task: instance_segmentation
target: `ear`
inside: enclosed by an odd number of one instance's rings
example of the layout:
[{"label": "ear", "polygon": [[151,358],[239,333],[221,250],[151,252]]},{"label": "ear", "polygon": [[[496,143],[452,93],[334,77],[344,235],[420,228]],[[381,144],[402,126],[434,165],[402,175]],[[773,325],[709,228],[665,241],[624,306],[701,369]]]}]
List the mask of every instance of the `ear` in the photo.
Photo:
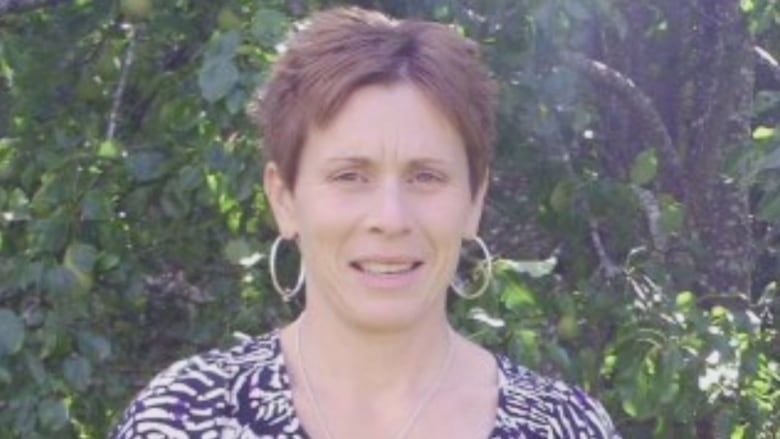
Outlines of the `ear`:
[{"label": "ear", "polygon": [[478,235],[480,221],[484,206],[484,202],[488,186],[489,176],[487,173],[479,186],[471,201],[471,206],[466,221],[465,234],[464,239],[472,239]]},{"label": "ear", "polygon": [[279,232],[284,238],[290,239],[297,235],[297,225],[295,219],[295,214],[293,194],[285,182],[276,163],[270,161],[266,166],[264,172],[264,189],[272,210]]}]

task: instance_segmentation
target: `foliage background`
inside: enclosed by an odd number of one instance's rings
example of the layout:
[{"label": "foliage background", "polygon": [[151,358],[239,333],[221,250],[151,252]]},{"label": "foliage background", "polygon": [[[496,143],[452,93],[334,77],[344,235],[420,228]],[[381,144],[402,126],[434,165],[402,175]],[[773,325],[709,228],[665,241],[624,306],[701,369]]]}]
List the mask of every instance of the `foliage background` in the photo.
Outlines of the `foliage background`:
[{"label": "foliage background", "polygon": [[500,258],[491,292],[476,302],[452,301],[452,319],[463,332],[533,368],[580,385],[603,401],[626,438],[775,438],[780,436],[780,348],[777,289],[780,206],[780,87],[780,4],[774,0],[370,0],[347,2],[303,0],[139,1],[134,9],[119,1],[0,0],[0,438],[104,438],[132,394],[166,364],[189,354],[231,342],[233,332],[260,333],[293,317],[299,304],[283,305],[270,288],[264,260],[275,231],[262,193],[257,145],[263,141],[248,122],[243,107],[265,76],[283,38],[309,12],[336,4],[360,4],[402,16],[444,20],[480,42],[501,86],[500,134],[483,234]]}]

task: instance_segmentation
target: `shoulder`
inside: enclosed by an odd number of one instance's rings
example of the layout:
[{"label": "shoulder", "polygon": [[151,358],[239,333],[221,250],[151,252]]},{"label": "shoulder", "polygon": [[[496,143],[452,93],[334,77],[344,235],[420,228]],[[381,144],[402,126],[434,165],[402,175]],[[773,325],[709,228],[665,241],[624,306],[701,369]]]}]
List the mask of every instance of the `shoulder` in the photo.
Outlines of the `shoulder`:
[{"label": "shoulder", "polygon": [[499,404],[499,422],[508,430],[529,431],[543,435],[542,437],[560,439],[580,438],[597,439],[620,439],[610,418],[601,404],[577,387],[568,385],[560,381],[536,373],[514,363],[506,357],[498,356],[501,392]]},{"label": "shoulder", "polygon": [[218,433],[228,426],[232,409],[233,389],[236,381],[249,370],[262,370],[278,361],[281,354],[278,347],[278,333],[272,332],[255,338],[240,336],[239,342],[231,348],[223,350],[213,350],[192,356],[174,363],[156,375],[128,406],[121,420],[110,435],[112,439],[134,439],[152,437],[181,438],[208,437],[219,437]]}]

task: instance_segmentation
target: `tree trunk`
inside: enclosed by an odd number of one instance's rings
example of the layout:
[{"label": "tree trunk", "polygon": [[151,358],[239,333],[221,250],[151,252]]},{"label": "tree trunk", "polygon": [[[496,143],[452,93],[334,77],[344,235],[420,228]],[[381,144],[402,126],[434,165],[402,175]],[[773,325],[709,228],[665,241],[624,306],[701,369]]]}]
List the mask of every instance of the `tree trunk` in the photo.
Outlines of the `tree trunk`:
[{"label": "tree trunk", "polygon": [[[672,195],[685,205],[687,217],[686,235],[699,247],[694,249],[672,249],[686,252],[694,262],[698,277],[693,285],[677,285],[681,288],[692,288],[710,304],[722,300],[732,306],[749,292],[753,247],[747,191],[724,174],[723,165],[726,157],[750,142],[750,119],[754,82],[754,48],[737,0],[706,0],[682,2],[670,0],[664,4],[665,33],[649,39],[643,32],[630,33],[621,39],[606,34],[591,55],[623,74],[637,86],[638,92],[649,97],[648,103],[660,116],[663,127],[648,118],[651,111],[637,111],[630,99],[622,99],[617,105],[610,101],[603,105],[613,159],[621,160],[624,172],[629,168],[636,155],[646,148],[654,147],[658,150],[660,166],[659,190]],[[658,13],[637,2],[626,1],[621,7],[631,29],[648,29],[658,25],[652,21]],[[669,138],[673,146],[671,153],[665,137]],[[634,111],[625,112],[627,106]]]},{"label": "tree trunk", "polygon": [[[661,1],[666,29],[657,37],[648,39],[645,32],[631,32],[622,39],[605,33],[591,55],[624,74],[634,82],[639,90],[650,98],[650,103],[658,113],[673,145],[674,153],[669,153],[640,111],[625,112],[625,98],[621,105],[605,104],[608,138],[612,140],[611,150],[620,149],[624,170],[628,170],[636,153],[653,146],[659,153],[660,170],[658,190],[673,196],[685,206],[686,216],[685,238],[677,242],[692,242],[694,248],[673,248],[665,257],[675,257],[682,251],[698,277],[693,282],[676,284],[677,289],[693,289],[704,307],[719,304],[730,307],[744,307],[750,291],[754,249],[747,190],[725,174],[723,167],[726,158],[751,141],[750,119],[754,86],[755,50],[738,0]],[[648,30],[657,25],[658,13],[639,2],[626,0],[621,7],[630,29]],[[716,413],[697,422],[697,439],[711,439],[715,437]]]},{"label": "tree trunk", "polygon": [[697,239],[704,251],[698,260],[700,269],[699,292],[710,295],[745,296],[749,294],[753,247],[747,191],[723,173],[724,159],[731,153],[746,146],[750,140],[750,123],[754,78],[754,57],[751,39],[741,14],[738,0],[703,1],[691,16],[699,18],[692,25],[694,34],[689,52],[693,54],[694,70],[685,86],[693,89],[692,104],[689,108],[690,113],[677,115],[690,121],[689,128],[678,141],[688,149],[685,156],[686,180],[686,206],[689,210],[692,237]]}]

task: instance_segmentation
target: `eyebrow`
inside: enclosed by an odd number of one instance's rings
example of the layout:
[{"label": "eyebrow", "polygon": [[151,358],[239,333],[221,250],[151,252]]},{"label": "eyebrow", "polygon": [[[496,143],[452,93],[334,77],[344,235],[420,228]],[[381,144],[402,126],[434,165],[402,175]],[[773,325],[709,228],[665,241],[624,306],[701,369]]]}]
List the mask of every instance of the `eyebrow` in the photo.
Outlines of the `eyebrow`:
[{"label": "eyebrow", "polygon": [[[333,157],[326,159],[330,163],[335,163],[344,162],[355,165],[364,166],[371,164],[373,160],[371,158],[364,156],[345,156],[341,157]],[[417,158],[410,160],[410,164],[414,167],[427,166],[442,166],[450,163],[450,161],[437,158],[427,157],[423,157],[421,158]]]},{"label": "eyebrow", "polygon": [[371,160],[367,157],[357,156],[339,156],[337,157],[332,157],[327,159],[327,162],[332,163],[345,162],[350,164],[361,165],[365,165],[370,164]]}]

